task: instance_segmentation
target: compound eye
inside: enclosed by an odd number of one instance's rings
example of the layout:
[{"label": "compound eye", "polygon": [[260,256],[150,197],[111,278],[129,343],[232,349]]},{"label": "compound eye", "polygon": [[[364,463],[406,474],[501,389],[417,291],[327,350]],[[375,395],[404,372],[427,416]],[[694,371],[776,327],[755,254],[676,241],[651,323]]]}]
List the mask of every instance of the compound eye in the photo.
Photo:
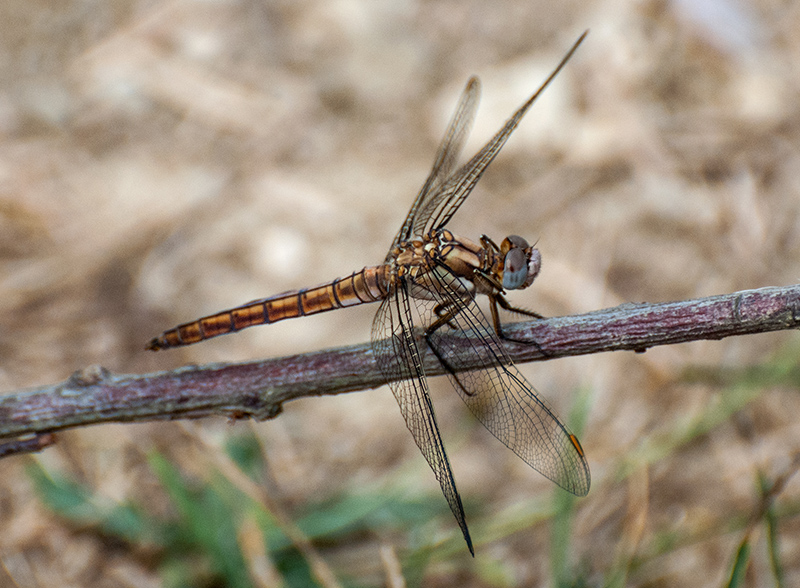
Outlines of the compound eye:
[{"label": "compound eye", "polygon": [[[528,261],[527,256],[523,249],[515,247],[510,250],[505,257],[503,276],[503,288],[509,290],[518,289],[524,285],[528,277]],[[520,237],[516,237],[523,242],[526,242]],[[509,241],[513,238],[509,236]],[[528,243],[525,243],[526,248]]]},{"label": "compound eye", "polygon": [[523,237],[516,235],[510,235],[506,238],[514,247],[518,247],[522,249],[526,249],[529,248],[529,244]]}]

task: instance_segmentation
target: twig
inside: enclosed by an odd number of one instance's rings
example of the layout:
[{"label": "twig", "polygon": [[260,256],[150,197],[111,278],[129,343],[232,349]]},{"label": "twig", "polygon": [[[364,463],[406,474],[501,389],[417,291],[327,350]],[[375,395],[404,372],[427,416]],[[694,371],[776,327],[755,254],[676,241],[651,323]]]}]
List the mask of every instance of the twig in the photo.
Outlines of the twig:
[{"label": "twig", "polygon": [[56,441],[55,435],[51,433],[44,433],[11,440],[0,444],[0,458],[16,454],[37,452],[55,443]]},{"label": "twig", "polygon": [[[285,402],[301,397],[336,394],[377,387],[385,383],[375,363],[369,343],[354,346],[254,362],[181,367],[171,371],[137,375],[116,375],[97,365],[76,372],[64,383],[0,395],[0,439],[11,439],[92,424],[204,417],[212,415],[263,420],[279,415]],[[789,329],[800,327],[800,285],[753,290],[693,300],[658,304],[626,304],[610,309],[580,315],[539,320],[504,326],[504,332],[511,339],[537,342],[532,344],[507,343],[507,350],[517,363],[616,350],[643,351],[653,346]],[[427,375],[440,375],[444,371],[430,350],[424,358]],[[456,353],[469,353],[465,337],[454,337]]]}]

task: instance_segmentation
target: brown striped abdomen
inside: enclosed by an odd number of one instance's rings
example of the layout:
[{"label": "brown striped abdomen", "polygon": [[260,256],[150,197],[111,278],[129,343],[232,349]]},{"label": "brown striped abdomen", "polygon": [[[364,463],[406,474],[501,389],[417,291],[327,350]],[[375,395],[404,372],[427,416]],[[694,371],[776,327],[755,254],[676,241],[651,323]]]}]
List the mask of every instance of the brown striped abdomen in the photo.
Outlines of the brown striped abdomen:
[{"label": "brown striped abdomen", "polygon": [[387,295],[389,266],[382,265],[365,268],[348,276],[315,287],[293,291],[258,300],[177,326],[150,340],[146,347],[151,351],[191,344],[253,326],[271,323],[278,321],[381,300]]}]

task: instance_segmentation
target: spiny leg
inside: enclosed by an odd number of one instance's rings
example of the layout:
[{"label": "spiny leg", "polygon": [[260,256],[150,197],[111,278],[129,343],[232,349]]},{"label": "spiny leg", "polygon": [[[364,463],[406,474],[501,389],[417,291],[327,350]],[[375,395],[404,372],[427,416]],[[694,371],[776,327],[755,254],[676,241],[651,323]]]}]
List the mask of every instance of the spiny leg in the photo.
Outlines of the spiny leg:
[{"label": "spiny leg", "polygon": [[461,383],[456,372],[450,365],[432,342],[430,337],[436,331],[445,325],[449,326],[455,330],[458,327],[452,322],[459,310],[454,303],[438,303],[434,311],[438,317],[424,332],[425,339],[428,346],[451,377],[461,390],[468,396],[472,396],[472,393]]},{"label": "spiny leg", "polygon": [[[444,303],[439,303],[434,307],[433,311],[439,319],[448,313],[447,308],[448,305]],[[454,330],[458,328],[452,320],[445,320],[444,324],[445,324]],[[439,328],[438,326],[433,329],[433,324],[429,329],[429,331],[435,330]],[[454,313],[450,313],[450,319],[454,316]]]},{"label": "spiny leg", "polygon": [[506,335],[503,331],[497,307],[498,304],[505,310],[538,319],[544,319],[544,316],[533,311],[513,306],[500,294],[490,295],[490,306],[493,324],[495,331],[500,339],[502,340],[525,345],[533,345],[543,356],[548,357],[550,354],[543,349],[535,340],[526,340],[513,338]]}]

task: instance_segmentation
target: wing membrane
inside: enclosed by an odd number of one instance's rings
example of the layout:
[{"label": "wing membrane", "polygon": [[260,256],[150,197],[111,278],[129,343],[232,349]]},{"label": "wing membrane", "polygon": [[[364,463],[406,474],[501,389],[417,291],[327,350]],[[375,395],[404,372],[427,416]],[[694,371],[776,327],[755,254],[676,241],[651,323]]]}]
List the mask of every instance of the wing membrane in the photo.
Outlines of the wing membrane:
[{"label": "wing membrane", "polygon": [[451,177],[433,194],[422,202],[418,209],[412,208],[413,218],[410,235],[422,235],[431,230],[442,228],[448,222],[471,192],[482,175],[504,145],[521,120],[536,100],[558,74],[588,33],[588,31],[583,33],[540,87],[512,116],[487,144],[471,159]]},{"label": "wing membrane", "polygon": [[394,294],[383,301],[374,319],[372,334],[372,346],[376,361],[387,380],[399,406],[404,419],[416,443],[432,469],[451,510],[457,521],[470,551],[474,555],[472,543],[467,526],[464,511],[436,420],[420,356],[418,342],[412,329],[411,301],[402,283]]},{"label": "wing membrane", "polygon": [[414,236],[412,229],[415,224],[415,219],[419,210],[426,208],[430,198],[435,197],[442,185],[450,175],[463,147],[472,125],[479,100],[480,88],[480,83],[477,77],[472,77],[465,86],[456,109],[448,125],[447,129],[438,149],[432,169],[417,196],[405,220],[393,242],[391,249],[398,243]]},{"label": "wing membrane", "polygon": [[[490,432],[533,468],[563,488],[579,496],[587,495],[590,484],[590,474],[588,464],[577,440],[514,365],[490,323],[461,283],[445,266],[435,273],[440,301],[414,300],[420,317],[435,315],[431,310],[437,304],[448,309],[457,309],[448,324],[428,334],[429,344],[448,370],[450,379],[460,396],[473,413]],[[480,367],[466,370],[467,365]]]}]

